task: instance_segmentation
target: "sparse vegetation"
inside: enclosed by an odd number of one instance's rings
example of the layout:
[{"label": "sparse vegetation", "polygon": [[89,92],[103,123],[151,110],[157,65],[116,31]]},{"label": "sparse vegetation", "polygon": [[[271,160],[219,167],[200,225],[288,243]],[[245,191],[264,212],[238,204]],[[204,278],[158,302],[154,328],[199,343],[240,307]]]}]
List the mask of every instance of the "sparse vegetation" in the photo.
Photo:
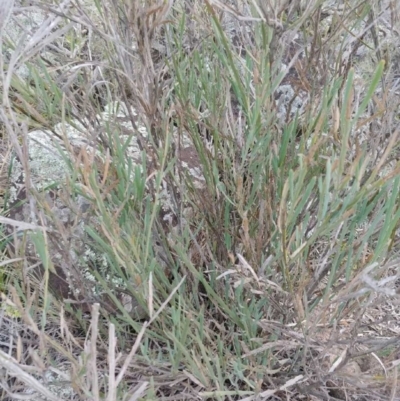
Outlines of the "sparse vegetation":
[{"label": "sparse vegetation", "polygon": [[36,400],[359,400],[400,400],[397,384],[400,334],[397,281],[399,277],[400,166],[398,162],[398,96],[400,11],[396,1],[298,1],[94,0],[72,1],[18,1],[10,16],[0,2],[1,83],[0,182],[2,196],[0,226],[0,289],[2,293],[0,353],[2,399],[13,400],[29,394]]}]

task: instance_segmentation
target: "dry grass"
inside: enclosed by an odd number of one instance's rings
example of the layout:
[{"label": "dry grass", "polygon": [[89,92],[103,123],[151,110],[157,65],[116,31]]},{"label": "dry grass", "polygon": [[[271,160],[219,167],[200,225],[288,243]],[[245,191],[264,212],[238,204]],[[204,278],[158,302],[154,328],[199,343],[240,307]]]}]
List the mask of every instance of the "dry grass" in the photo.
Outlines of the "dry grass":
[{"label": "dry grass", "polygon": [[[1,28],[3,13],[0,9],[2,107],[0,111],[3,144],[0,171],[7,172],[8,183],[2,208],[0,244],[3,298],[1,320],[0,355],[2,399],[18,399],[24,396],[55,400],[268,400],[398,400],[397,373],[399,362],[398,257],[400,209],[399,198],[397,61],[400,53],[396,46],[400,13],[394,0],[372,5],[358,0],[338,4],[325,1],[296,2],[216,1],[45,1],[14,7],[8,27],[35,11],[36,24],[16,33]],[[53,164],[34,164],[33,149],[44,140],[52,160],[60,160],[61,173],[53,179]],[[120,110],[110,107],[119,101]]]}]

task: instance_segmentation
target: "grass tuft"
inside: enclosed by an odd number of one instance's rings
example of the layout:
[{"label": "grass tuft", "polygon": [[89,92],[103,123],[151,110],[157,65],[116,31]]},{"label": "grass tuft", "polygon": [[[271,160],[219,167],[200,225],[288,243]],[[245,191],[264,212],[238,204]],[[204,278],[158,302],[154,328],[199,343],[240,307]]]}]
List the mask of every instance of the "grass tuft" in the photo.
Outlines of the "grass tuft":
[{"label": "grass tuft", "polygon": [[1,349],[0,354],[2,400],[29,396],[45,400],[247,400],[397,400],[398,338],[397,320],[400,204],[399,198],[397,61],[399,56],[395,46],[400,11],[394,2],[370,4],[357,0],[336,3],[314,0],[303,5],[297,2],[141,1],[85,0],[77,3],[48,0],[15,6],[12,11],[0,4],[1,83],[0,180],[2,198],[0,224]]}]

